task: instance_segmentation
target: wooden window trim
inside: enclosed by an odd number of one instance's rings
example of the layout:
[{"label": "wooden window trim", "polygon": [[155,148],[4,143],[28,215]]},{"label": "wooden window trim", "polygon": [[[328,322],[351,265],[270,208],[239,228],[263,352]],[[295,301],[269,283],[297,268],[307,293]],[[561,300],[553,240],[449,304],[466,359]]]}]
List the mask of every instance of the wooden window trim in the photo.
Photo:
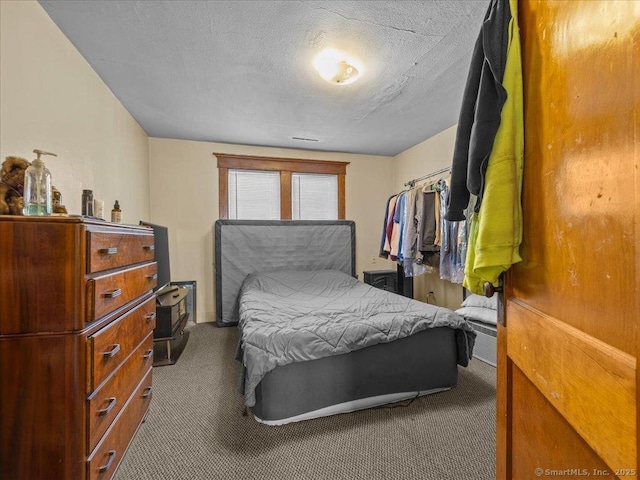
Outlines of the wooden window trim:
[{"label": "wooden window trim", "polygon": [[219,219],[227,219],[229,215],[228,208],[228,169],[247,170],[257,170],[280,171],[281,203],[281,219],[287,220],[292,218],[291,194],[291,173],[300,173],[332,174],[338,176],[338,219],[345,220],[346,208],[345,196],[346,184],[346,167],[350,162],[314,160],[273,157],[268,157],[215,153],[217,160],[217,166],[219,170]]},{"label": "wooden window trim", "polygon": [[280,170],[280,194],[281,214],[280,216],[281,220],[288,220],[292,219],[292,200],[291,196],[292,192],[292,172],[290,171]]},{"label": "wooden window trim", "polygon": [[[220,200],[219,207],[219,218],[224,219],[229,219],[228,208],[228,168],[219,168],[218,174],[219,176],[219,196]],[[225,199],[223,203],[222,201],[223,197]]]}]

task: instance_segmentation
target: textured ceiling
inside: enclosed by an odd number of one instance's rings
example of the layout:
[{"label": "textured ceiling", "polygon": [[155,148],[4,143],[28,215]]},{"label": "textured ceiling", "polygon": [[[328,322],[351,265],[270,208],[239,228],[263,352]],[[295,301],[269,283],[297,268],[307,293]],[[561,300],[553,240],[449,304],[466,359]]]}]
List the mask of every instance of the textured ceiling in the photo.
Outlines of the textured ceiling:
[{"label": "textured ceiling", "polygon": [[[456,123],[473,45],[489,0],[453,1],[207,1],[40,1],[43,7],[147,133],[155,137],[385,155],[396,155]],[[360,80],[350,85],[336,86],[323,82],[311,66],[315,54],[330,46],[348,52],[365,64]],[[291,137],[314,138],[316,142],[295,140]]]}]

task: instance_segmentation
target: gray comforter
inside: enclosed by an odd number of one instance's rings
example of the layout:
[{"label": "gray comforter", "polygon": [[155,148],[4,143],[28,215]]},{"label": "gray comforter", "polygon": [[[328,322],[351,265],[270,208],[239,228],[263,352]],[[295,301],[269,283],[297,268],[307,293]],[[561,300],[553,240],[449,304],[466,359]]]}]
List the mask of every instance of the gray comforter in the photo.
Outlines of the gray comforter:
[{"label": "gray comforter", "polygon": [[245,406],[255,405],[255,388],[264,376],[277,366],[346,353],[380,343],[390,342],[430,328],[447,327],[457,329],[458,364],[467,366],[473,350],[475,333],[462,317],[450,310],[423,303],[372,287],[338,271],[281,271],[280,272],[249,274],[244,282],[239,296],[239,321],[240,337],[237,356],[244,366],[240,389],[245,395]]}]

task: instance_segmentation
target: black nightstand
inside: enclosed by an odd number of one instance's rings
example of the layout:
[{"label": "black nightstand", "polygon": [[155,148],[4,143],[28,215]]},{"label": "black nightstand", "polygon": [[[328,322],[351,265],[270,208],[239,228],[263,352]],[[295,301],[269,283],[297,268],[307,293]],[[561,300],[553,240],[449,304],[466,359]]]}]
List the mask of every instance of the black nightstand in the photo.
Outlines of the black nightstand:
[{"label": "black nightstand", "polygon": [[363,271],[364,278],[364,282],[374,287],[395,293],[398,293],[398,285],[397,272],[392,270],[378,270],[374,271]]}]

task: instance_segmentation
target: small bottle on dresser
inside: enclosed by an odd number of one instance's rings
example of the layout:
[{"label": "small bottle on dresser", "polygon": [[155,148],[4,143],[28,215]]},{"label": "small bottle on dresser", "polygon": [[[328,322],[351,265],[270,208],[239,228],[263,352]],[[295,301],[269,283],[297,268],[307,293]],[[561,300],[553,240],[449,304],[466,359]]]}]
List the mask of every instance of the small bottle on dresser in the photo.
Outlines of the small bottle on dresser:
[{"label": "small bottle on dresser", "polygon": [[93,206],[94,202],[92,190],[84,189],[82,195],[82,208],[81,212],[83,216],[93,216]]},{"label": "small bottle on dresser", "polygon": [[121,212],[118,200],[116,200],[113,208],[111,212],[111,222],[117,223],[121,223]]}]

